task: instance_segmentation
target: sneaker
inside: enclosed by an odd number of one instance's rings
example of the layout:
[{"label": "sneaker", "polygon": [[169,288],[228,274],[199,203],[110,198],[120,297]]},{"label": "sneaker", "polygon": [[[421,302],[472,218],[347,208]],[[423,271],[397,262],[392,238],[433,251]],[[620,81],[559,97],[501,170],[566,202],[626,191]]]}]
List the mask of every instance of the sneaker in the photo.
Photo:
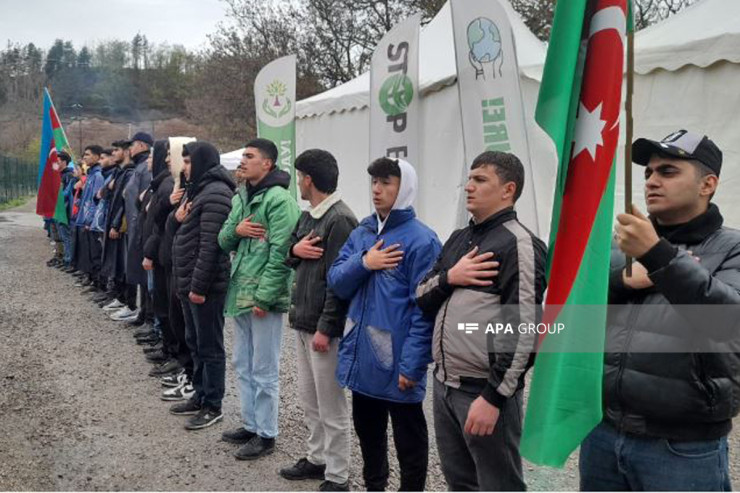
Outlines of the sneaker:
[{"label": "sneaker", "polygon": [[187,400],[191,398],[195,393],[194,387],[190,383],[186,383],[180,386],[163,391],[161,395],[161,400],[166,401],[176,401]]},{"label": "sneaker", "polygon": [[66,266],[63,270],[64,272],[69,274],[73,274],[77,272],[77,269],[74,267],[70,265],[71,266]]},{"label": "sneaker", "polygon": [[103,310],[109,312],[117,311],[125,306],[122,302],[117,299],[115,299],[103,307]]},{"label": "sneaker", "polygon": [[241,445],[248,443],[250,440],[256,436],[256,433],[248,431],[242,427],[232,430],[226,431],[222,433],[222,440],[226,442]]},{"label": "sneaker", "polygon": [[258,435],[256,435],[245,445],[236,451],[233,455],[239,460],[254,460],[266,455],[272,454],[274,452],[275,444],[275,438],[263,438]]},{"label": "sneaker", "polygon": [[150,370],[149,376],[157,377],[165,375],[174,373],[178,373],[181,369],[180,365],[176,360],[172,359],[168,359]]},{"label": "sneaker", "polygon": [[92,296],[90,300],[94,303],[100,303],[105,301],[106,303],[104,304],[110,303],[111,299],[108,293],[104,292],[100,293],[96,293],[96,294]]},{"label": "sneaker", "polygon": [[160,383],[165,387],[175,388],[180,386],[188,382],[187,376],[183,368],[179,373],[175,373],[163,376],[160,379]]},{"label": "sneaker", "polygon": [[324,480],[326,466],[313,464],[306,458],[301,458],[295,465],[280,469],[279,474],[284,478],[290,480],[304,480],[309,479],[320,480]]},{"label": "sneaker", "polygon": [[133,337],[136,339],[148,338],[152,336],[156,335],[156,333],[152,328],[147,326],[141,329],[136,330],[133,334]]},{"label": "sneaker", "polygon": [[170,359],[169,355],[165,354],[162,350],[157,352],[150,353],[145,356],[146,360],[152,363],[156,363],[161,364],[169,360]]},{"label": "sneaker", "polygon": [[327,491],[331,492],[338,491],[343,491],[341,492],[349,491],[349,484],[348,480],[343,483],[338,483],[326,480],[321,483],[319,487],[319,491]]},{"label": "sneaker", "polygon": [[190,430],[199,430],[210,426],[222,420],[223,416],[222,411],[204,407],[200,412],[188,420],[185,426],[185,429]]},{"label": "sneaker", "polygon": [[161,341],[158,341],[156,344],[147,346],[142,349],[144,350],[142,350],[144,354],[150,354],[150,353],[163,350],[163,346]]},{"label": "sneaker", "polygon": [[140,318],[137,318],[134,320],[126,323],[126,325],[133,328],[136,327],[140,327],[145,324],[145,320]]},{"label": "sneaker", "polygon": [[110,318],[115,321],[125,322],[133,320],[138,316],[139,310],[132,310],[127,306],[122,308],[118,311],[110,315]]},{"label": "sneaker", "polygon": [[194,396],[184,403],[175,405],[169,408],[169,412],[174,415],[195,415],[201,411],[201,406],[199,402],[195,400],[195,396]]}]

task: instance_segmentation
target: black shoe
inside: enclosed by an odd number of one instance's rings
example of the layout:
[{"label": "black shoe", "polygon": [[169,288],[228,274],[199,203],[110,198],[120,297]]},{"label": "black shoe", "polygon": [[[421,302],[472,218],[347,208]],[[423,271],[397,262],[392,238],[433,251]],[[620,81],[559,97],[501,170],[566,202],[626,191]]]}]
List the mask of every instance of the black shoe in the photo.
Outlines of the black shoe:
[{"label": "black shoe", "polygon": [[70,274],[73,274],[77,272],[77,269],[74,267],[70,265],[71,266],[66,266],[63,270],[63,272]]},{"label": "black shoe", "polygon": [[146,345],[153,346],[160,342],[161,340],[158,336],[154,335],[151,336],[143,338],[139,338],[135,340],[138,345]]},{"label": "black shoe", "polygon": [[284,478],[290,480],[304,480],[309,479],[320,480],[324,480],[326,466],[313,464],[306,458],[301,458],[295,465],[285,468],[280,469],[279,474]]},{"label": "black shoe", "polygon": [[157,376],[157,377],[173,373],[178,373],[182,369],[177,361],[173,359],[170,359],[155,367],[149,372],[149,376]]},{"label": "black shoe", "polygon": [[169,412],[174,415],[196,415],[201,411],[201,407],[199,402],[194,398],[192,398],[187,401],[183,403],[174,405],[175,406],[170,407]]},{"label": "black shoe", "polygon": [[160,340],[160,342],[154,345],[143,348],[143,353],[146,354],[150,354],[154,352],[161,351],[163,350],[163,346]]},{"label": "black shoe", "polygon": [[81,291],[81,294],[89,294],[98,293],[98,288],[94,284],[90,284],[90,285]]},{"label": "black shoe", "polygon": [[148,361],[152,363],[163,363],[169,359],[169,356],[162,351],[160,351],[156,352],[150,353],[145,356]]},{"label": "black shoe", "polygon": [[104,301],[106,302],[105,304],[111,303],[112,299],[108,293],[103,292],[101,293],[97,293],[91,297],[91,301],[98,304]]},{"label": "black shoe", "polygon": [[241,445],[248,443],[250,440],[256,436],[256,433],[248,431],[242,427],[236,429],[228,431],[222,433],[222,440],[226,442]]},{"label": "black shoe", "polygon": [[210,426],[222,420],[223,414],[221,410],[212,409],[205,406],[200,412],[188,420],[185,426],[185,429],[190,430],[199,430]]},{"label": "black shoe", "polygon": [[342,492],[349,491],[349,484],[348,480],[343,483],[338,483],[326,480],[321,483],[319,487],[319,491],[327,491],[331,492],[340,491]]},{"label": "black shoe", "polygon": [[135,331],[133,335],[135,339],[144,339],[152,337],[158,335],[154,332],[152,328],[147,326],[141,329]]},{"label": "black shoe", "polygon": [[46,264],[48,267],[52,267],[56,266],[59,262],[59,260],[55,257],[46,262]]},{"label": "black shoe", "polygon": [[143,319],[138,319],[138,318],[134,320],[126,323],[127,328],[128,327],[140,327],[145,324],[145,320]]},{"label": "black shoe", "polygon": [[88,287],[92,285],[93,283],[89,278],[87,279],[83,279],[81,283],[83,287]]},{"label": "black shoe", "polygon": [[274,452],[275,444],[275,438],[263,438],[257,435],[245,445],[236,451],[233,455],[239,460],[254,460],[266,455],[272,454]]}]

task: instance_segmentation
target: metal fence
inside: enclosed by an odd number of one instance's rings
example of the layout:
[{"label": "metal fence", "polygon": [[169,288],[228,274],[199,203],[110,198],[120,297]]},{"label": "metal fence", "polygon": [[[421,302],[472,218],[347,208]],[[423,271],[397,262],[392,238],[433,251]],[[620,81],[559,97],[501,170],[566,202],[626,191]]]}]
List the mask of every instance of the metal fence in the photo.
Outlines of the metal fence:
[{"label": "metal fence", "polygon": [[0,155],[0,204],[6,203],[15,199],[32,195],[37,192],[37,180],[38,168],[35,164],[15,158]]}]

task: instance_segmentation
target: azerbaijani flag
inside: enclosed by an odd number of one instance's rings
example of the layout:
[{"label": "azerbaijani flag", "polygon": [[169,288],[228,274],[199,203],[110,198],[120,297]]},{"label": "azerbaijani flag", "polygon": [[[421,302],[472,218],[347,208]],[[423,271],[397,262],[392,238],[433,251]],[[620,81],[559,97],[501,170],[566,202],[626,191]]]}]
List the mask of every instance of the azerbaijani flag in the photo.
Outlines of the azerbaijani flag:
[{"label": "azerbaijani flag", "polygon": [[562,333],[541,338],[528,402],[521,445],[522,455],[533,463],[562,467],[569,456],[602,418],[602,378],[614,196],[614,161],[618,141],[628,0],[568,0],[557,3],[551,36],[536,111],[536,121],[554,141],[559,157],[559,167],[553,209],[548,266],[548,289],[543,323],[564,323]]},{"label": "azerbaijani flag", "polygon": [[44,87],[44,95],[42,119],[42,130],[39,163],[37,206],[36,213],[46,218],[52,218],[64,224],[68,224],[67,210],[64,204],[63,191],[61,185],[61,171],[57,159],[57,152],[64,150],[71,154],[70,148],[65,134],[47,89]]}]

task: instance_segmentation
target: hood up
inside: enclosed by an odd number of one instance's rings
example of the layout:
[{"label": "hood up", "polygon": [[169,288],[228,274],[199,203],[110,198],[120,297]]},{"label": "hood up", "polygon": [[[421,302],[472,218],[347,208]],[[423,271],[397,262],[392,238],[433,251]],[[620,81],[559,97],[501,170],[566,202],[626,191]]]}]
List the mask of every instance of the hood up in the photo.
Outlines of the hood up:
[{"label": "hood up", "polygon": [[196,138],[186,137],[169,137],[170,149],[170,171],[175,181],[174,188],[176,189],[180,187],[180,180],[182,168],[184,163],[182,155],[182,150],[185,144],[195,142]]},{"label": "hood up", "polygon": [[402,159],[398,159],[398,163],[401,173],[399,192],[390,214],[385,219],[381,219],[379,215],[375,212],[378,225],[377,234],[381,233],[388,219],[391,215],[393,210],[403,210],[411,208],[416,197],[418,185],[418,178],[415,170],[411,164]]},{"label": "hood up", "polygon": [[166,145],[168,141],[164,140],[157,140],[154,145],[153,150],[153,160],[151,173],[153,177],[157,176],[167,169],[166,159],[167,151]]}]

